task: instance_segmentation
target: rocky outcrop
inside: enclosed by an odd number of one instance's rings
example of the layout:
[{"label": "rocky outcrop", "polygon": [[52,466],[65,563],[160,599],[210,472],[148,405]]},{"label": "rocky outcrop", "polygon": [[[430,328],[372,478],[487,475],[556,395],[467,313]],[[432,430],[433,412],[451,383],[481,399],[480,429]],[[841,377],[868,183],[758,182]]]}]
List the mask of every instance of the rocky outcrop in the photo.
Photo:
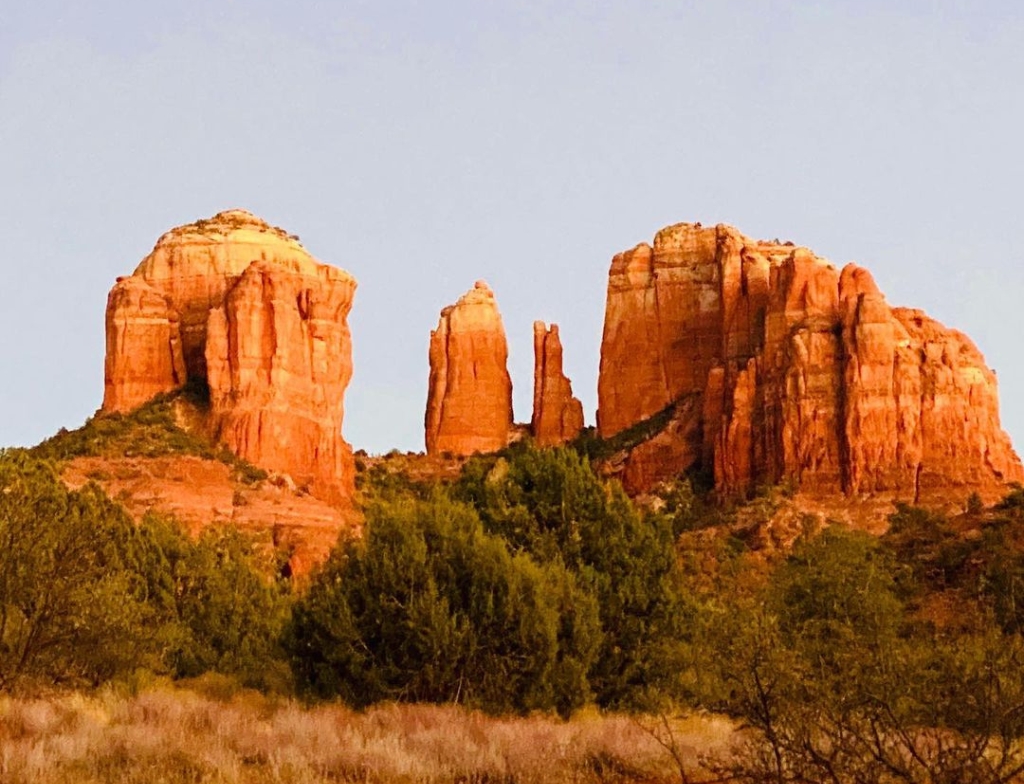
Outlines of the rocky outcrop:
[{"label": "rocky outcrop", "polygon": [[159,394],[183,386],[187,377],[182,348],[179,316],[163,294],[140,277],[119,278],[109,295],[106,312],[106,338],[104,410],[110,412],[128,412]]},{"label": "rocky outcrop", "polygon": [[163,392],[170,392],[188,384],[209,391],[209,408],[204,426],[220,442],[237,455],[264,468],[287,474],[322,498],[339,503],[352,495],[354,474],[350,450],[341,437],[344,392],[352,375],[351,342],[347,319],[356,284],[347,272],[317,262],[292,236],[241,210],[233,210],[177,228],[163,235],[132,276],[118,280],[108,300],[106,377],[103,411],[128,412]]},{"label": "rocky outcrop", "polygon": [[314,566],[326,560],[342,532],[358,533],[361,523],[358,512],[349,505],[332,505],[298,489],[283,476],[275,475],[255,484],[246,483],[225,462],[186,455],[167,455],[160,457],[80,457],[67,462],[62,471],[64,482],[74,489],[95,481],[137,521],[154,512],[172,516],[195,536],[209,526],[231,526],[252,535],[258,546],[272,545],[275,551],[275,562],[284,567],[282,572],[293,577],[304,578]]},{"label": "rocky outcrop", "polygon": [[478,281],[457,303],[442,310],[437,329],[431,332],[429,353],[430,373],[425,425],[427,454],[469,455],[478,452],[492,452],[507,445],[512,425],[512,388],[507,366],[508,347],[502,321],[492,290],[482,281]]},{"label": "rocky outcrop", "polygon": [[350,275],[322,264],[313,276],[278,267],[273,261],[254,261],[226,296],[223,306],[210,312],[205,355],[210,393],[210,422],[220,442],[255,464],[290,475],[298,485],[307,485],[328,498],[340,488],[339,477],[350,477],[350,449],[341,436],[344,393],[352,374],[351,340],[346,318],[352,301],[354,286]]},{"label": "rocky outcrop", "polygon": [[667,412],[669,425],[624,458],[622,477],[635,491],[694,467],[713,473],[717,489],[726,494],[744,494],[760,484],[791,482],[810,494],[885,495],[908,501],[960,501],[972,491],[996,498],[1009,482],[1024,479],[1024,470],[999,422],[995,377],[970,339],[916,311],[889,307],[866,270],[851,264],[841,271],[803,247],[751,240],[728,226],[681,224],[660,231],[653,242],[616,256],[611,265],[600,371],[598,425],[601,436],[610,437]]},{"label": "rocky outcrop", "polygon": [[582,403],[572,395],[571,381],[563,373],[563,352],[557,324],[549,328],[541,321],[536,321],[533,326],[535,366],[534,373],[533,415],[531,422],[531,434],[539,446],[559,446],[575,438],[583,428],[584,422]]}]

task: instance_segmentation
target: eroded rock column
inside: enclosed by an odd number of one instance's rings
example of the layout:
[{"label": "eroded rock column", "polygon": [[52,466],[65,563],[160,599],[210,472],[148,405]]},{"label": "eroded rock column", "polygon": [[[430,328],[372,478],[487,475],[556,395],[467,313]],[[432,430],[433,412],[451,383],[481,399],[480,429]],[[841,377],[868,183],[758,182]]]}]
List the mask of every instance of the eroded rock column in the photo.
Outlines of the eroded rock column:
[{"label": "eroded rock column", "polygon": [[583,428],[584,420],[582,403],[572,395],[571,381],[563,373],[563,350],[560,340],[558,326],[553,323],[549,329],[541,320],[533,324],[535,365],[534,374],[533,415],[531,422],[531,433],[539,446],[559,446],[575,438]]},{"label": "eroded rock column", "polygon": [[429,454],[468,455],[495,451],[507,445],[512,424],[512,384],[507,368],[508,349],[504,327],[493,293],[484,281],[479,281],[457,303],[442,310],[437,328],[431,332],[429,352],[430,370],[425,425],[426,448]]}]

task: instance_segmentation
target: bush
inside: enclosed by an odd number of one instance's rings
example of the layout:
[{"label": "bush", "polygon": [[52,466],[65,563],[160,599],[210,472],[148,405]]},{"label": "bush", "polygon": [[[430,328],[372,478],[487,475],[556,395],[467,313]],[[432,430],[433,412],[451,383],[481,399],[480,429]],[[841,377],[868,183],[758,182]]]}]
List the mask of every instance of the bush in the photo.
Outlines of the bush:
[{"label": "bush", "polygon": [[170,625],[165,631],[164,664],[175,677],[194,677],[208,671],[234,676],[244,685],[277,691],[287,691],[290,679],[280,638],[289,618],[292,598],[288,583],[274,576],[280,571],[253,539],[234,529],[207,528],[196,541],[189,538],[175,520],[149,514],[140,528],[153,542],[155,551],[148,574],[150,580],[160,586],[159,595],[169,597],[161,602]]},{"label": "bush", "polygon": [[99,413],[76,430],[61,430],[29,451],[37,458],[59,462],[81,457],[142,458],[155,458],[173,455],[189,455],[208,460],[217,460],[232,467],[234,480],[254,486],[268,477],[267,472],[238,457],[223,447],[217,447],[206,439],[181,427],[175,415],[175,400],[184,399],[195,405],[202,405],[203,395],[209,396],[203,382],[191,382],[184,389],[157,397],[130,413]]},{"label": "bush", "polygon": [[553,565],[541,566],[524,554],[512,555],[502,540],[484,532],[475,511],[438,493],[426,501],[403,499],[373,504],[367,513],[365,540],[348,542],[336,550],[297,606],[286,642],[299,686],[318,698],[339,696],[358,707],[386,699],[435,702],[460,702],[494,712],[553,707],[567,713],[588,697],[585,679],[598,639],[595,603],[576,588],[572,576]]},{"label": "bush", "polygon": [[176,423],[173,406],[176,394],[160,396],[132,412],[125,414],[98,414],[90,419],[80,428],[70,431],[64,429],[32,449],[32,453],[39,458],[59,461],[88,456],[141,457],[151,458],[175,454],[195,455],[207,459],[217,458],[216,450],[206,441],[185,431]]},{"label": "bush", "polygon": [[670,404],[660,411],[609,438],[601,438],[593,428],[585,428],[571,445],[575,451],[591,460],[599,460],[606,459],[617,453],[631,450],[664,430],[680,407],[684,405],[687,398],[682,398]]},{"label": "bush", "polygon": [[595,599],[600,609],[602,645],[587,678],[600,706],[631,706],[653,689],[671,690],[678,676],[680,651],[687,620],[687,604],[682,594],[671,520],[663,515],[641,515],[616,482],[608,487],[595,475],[587,459],[571,449],[539,449],[527,443],[512,448],[499,461],[472,460],[454,492],[477,507],[488,531],[504,538],[514,552],[525,552],[543,563],[564,564]]},{"label": "bush", "polygon": [[788,639],[806,647],[814,646],[821,661],[831,660],[853,642],[882,646],[895,639],[904,620],[904,593],[898,579],[899,571],[891,556],[874,536],[833,526],[825,529],[815,538],[798,543],[794,551],[772,576],[768,604],[780,619],[781,629]]},{"label": "bush", "polygon": [[[1024,646],[1018,637],[1007,637],[990,625],[969,634],[946,636],[914,622],[908,616],[900,569],[882,544],[868,535],[833,528],[800,545],[776,571],[760,601],[721,604],[712,624],[706,661],[720,676],[720,704],[756,731],[719,772],[739,781],[760,782],[850,781],[883,782],[963,781],[1009,782],[1024,769],[1019,739],[1024,736]],[[898,522],[894,535],[919,534],[924,517],[916,512]]]},{"label": "bush", "polygon": [[125,513],[92,484],[78,491],[66,490],[51,465],[19,451],[0,452],[0,690],[34,677],[57,683],[97,683],[146,662],[153,649],[157,613],[149,602],[148,584],[140,569],[147,559],[145,542]]}]

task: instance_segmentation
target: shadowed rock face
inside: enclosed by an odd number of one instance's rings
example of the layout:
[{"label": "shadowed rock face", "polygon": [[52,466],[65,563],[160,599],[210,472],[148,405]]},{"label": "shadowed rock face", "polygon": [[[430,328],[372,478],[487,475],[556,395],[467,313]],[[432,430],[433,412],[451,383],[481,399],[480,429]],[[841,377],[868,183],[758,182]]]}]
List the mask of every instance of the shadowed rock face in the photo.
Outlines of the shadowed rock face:
[{"label": "shadowed rock face", "polygon": [[600,370],[598,428],[608,438],[671,407],[670,425],[626,457],[622,479],[635,491],[697,466],[714,474],[716,487],[725,494],[743,494],[762,483],[792,481],[811,493],[881,494],[908,501],[959,501],[972,491],[992,499],[1004,491],[1006,483],[1024,478],[1021,464],[999,422],[995,377],[970,339],[916,311],[889,307],[867,271],[851,264],[841,271],[803,247],[751,240],[725,225],[678,224],[658,232],[653,245],[642,244],[613,258],[610,272]]},{"label": "shadowed rock face", "polygon": [[244,211],[234,210],[166,232],[131,277],[119,279],[108,297],[104,412],[127,412],[143,404],[157,394],[172,391],[192,382],[209,387],[210,407],[205,425],[212,435],[239,456],[269,470],[286,473],[324,499],[337,503],[351,497],[354,478],[351,451],[341,437],[344,392],[352,374],[351,341],[347,319],[357,283],[347,272],[316,262],[295,238]]},{"label": "shadowed rock face", "polygon": [[537,320],[534,324],[534,348],[535,360],[533,414],[531,424],[531,433],[539,446],[559,446],[575,438],[583,428],[584,422],[582,403],[572,395],[571,381],[563,374],[563,353],[557,324],[547,328],[543,322]]},{"label": "shadowed rock face", "polygon": [[470,455],[477,452],[492,452],[507,446],[512,425],[512,388],[507,366],[508,349],[503,325],[492,290],[482,281],[478,281],[457,303],[442,310],[437,329],[431,332],[429,353],[430,369],[428,396],[425,420],[425,439],[428,454]]}]

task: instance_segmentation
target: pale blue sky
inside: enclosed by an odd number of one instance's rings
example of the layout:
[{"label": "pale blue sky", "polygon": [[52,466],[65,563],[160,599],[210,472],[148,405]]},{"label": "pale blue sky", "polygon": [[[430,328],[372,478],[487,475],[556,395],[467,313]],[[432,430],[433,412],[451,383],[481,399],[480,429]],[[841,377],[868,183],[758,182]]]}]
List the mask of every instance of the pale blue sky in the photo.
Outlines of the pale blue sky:
[{"label": "pale blue sky", "polygon": [[351,271],[361,282],[352,314],[356,373],[346,399],[345,437],[358,449],[421,449],[429,334],[441,309],[482,277],[495,288],[510,340],[516,419],[530,419],[533,319],[560,323],[568,371],[592,423],[607,269],[611,256],[676,221],[728,222],[754,237],[792,239],[841,264],[852,259],[870,268],[892,304],[916,306],[973,337],[999,375],[1004,426],[1024,443],[1024,247],[1016,233],[1024,226],[1024,5],[1016,2],[429,2],[111,1],[0,0],[0,445],[34,443],[63,426],[79,426],[102,401],[104,299],[116,276],[129,273],[165,229],[227,208],[244,207],[300,236],[313,255]]}]

